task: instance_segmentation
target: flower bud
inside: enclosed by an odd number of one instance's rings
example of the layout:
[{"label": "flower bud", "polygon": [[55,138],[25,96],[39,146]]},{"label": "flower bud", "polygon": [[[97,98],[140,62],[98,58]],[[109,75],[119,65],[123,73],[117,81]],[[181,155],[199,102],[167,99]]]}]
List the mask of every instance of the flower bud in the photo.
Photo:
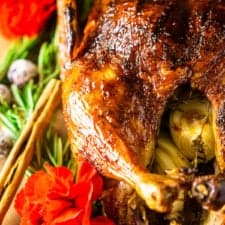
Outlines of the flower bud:
[{"label": "flower bud", "polygon": [[13,62],[10,67],[7,74],[8,80],[13,83],[20,87],[23,87],[28,81],[36,76],[37,76],[38,72],[37,67],[34,63],[28,60],[24,59],[18,59]]}]

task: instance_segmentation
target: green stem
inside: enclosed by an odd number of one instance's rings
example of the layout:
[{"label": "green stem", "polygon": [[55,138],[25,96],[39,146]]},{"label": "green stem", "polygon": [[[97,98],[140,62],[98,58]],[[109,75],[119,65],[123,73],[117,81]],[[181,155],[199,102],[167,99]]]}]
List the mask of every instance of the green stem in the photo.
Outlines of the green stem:
[{"label": "green stem", "polygon": [[11,85],[11,90],[14,98],[16,102],[19,106],[25,110],[26,110],[26,107],[22,97],[21,90],[20,92],[19,88],[14,84]]},{"label": "green stem", "polygon": [[12,121],[8,120],[10,119],[8,118],[4,115],[1,113],[0,114],[0,119],[4,125],[5,127],[9,129],[9,132],[10,130],[12,134],[15,139],[19,136],[19,132],[18,131],[13,124]]}]

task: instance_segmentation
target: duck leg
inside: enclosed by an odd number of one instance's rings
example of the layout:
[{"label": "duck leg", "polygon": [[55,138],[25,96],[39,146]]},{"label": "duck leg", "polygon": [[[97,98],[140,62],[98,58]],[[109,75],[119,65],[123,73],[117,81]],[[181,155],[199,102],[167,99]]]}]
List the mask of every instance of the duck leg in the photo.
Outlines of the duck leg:
[{"label": "duck leg", "polygon": [[[170,1],[165,4],[154,2],[146,4],[141,1],[122,1],[103,1],[103,7],[97,7],[89,17],[82,41],[77,48],[69,51],[76,52],[74,59],[74,54],[68,54],[68,61],[71,61],[71,66],[61,72],[64,78],[63,89],[63,101],[64,113],[72,149],[74,153],[87,159],[104,175],[128,183],[145,201],[149,208],[162,212],[170,210],[182,187],[182,180],[149,173],[146,167],[151,161],[162,114],[167,100],[179,84],[188,79],[188,68],[181,66],[181,58],[184,51],[176,51],[176,46],[183,47],[179,39],[180,29],[168,30],[168,24],[173,24],[177,14],[176,1]],[[75,46],[67,42],[67,46]],[[67,25],[68,21],[61,23]],[[96,17],[96,10],[99,15]]]},{"label": "duck leg", "polygon": [[[120,104],[122,96],[124,97],[124,90],[128,91],[122,82],[117,83],[115,80],[107,85],[107,82],[101,82],[102,79],[108,79],[104,76],[115,76],[113,71],[93,72],[88,73],[87,67],[83,68],[78,63],[76,69],[71,70],[73,75],[64,80],[63,97],[65,117],[68,128],[70,141],[73,152],[87,159],[104,175],[112,178],[125,181],[132,186],[147,203],[150,208],[162,211],[169,210],[170,206],[175,199],[180,188],[179,181],[168,177],[148,173],[134,151],[142,150],[146,155],[147,148],[153,149],[154,140],[153,132],[147,136],[146,144],[142,148],[138,145],[143,143],[143,140],[139,143],[134,144],[135,148],[137,145],[140,149],[132,149],[130,144],[132,140],[137,142],[138,139],[130,135],[128,141],[124,135],[129,135],[132,129],[132,134],[138,138],[140,126],[142,130],[144,125],[132,117],[126,120],[126,127],[124,127],[123,122],[113,115],[119,110],[126,115],[119,113],[118,116],[122,117],[128,116],[126,104],[130,105],[132,100],[136,102],[133,114],[138,112],[138,106],[142,114],[144,109],[141,104],[141,99],[134,99],[138,97],[134,94],[133,98],[127,100],[125,105]],[[112,100],[103,97],[102,95],[118,96]],[[110,91],[103,92],[102,88],[106,88],[110,85]],[[108,104],[115,106],[109,110]],[[156,113],[156,111],[151,111],[150,115]],[[150,117],[147,124],[153,124],[153,121],[149,122]],[[79,80],[79,84],[74,80]],[[119,109],[114,105],[118,105]],[[123,135],[120,131],[124,131]]]}]

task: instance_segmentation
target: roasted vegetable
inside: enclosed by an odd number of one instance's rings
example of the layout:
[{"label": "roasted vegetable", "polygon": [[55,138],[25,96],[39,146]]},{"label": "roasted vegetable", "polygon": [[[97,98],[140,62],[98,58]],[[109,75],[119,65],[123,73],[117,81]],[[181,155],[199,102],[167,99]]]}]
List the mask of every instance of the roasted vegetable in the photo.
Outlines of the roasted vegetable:
[{"label": "roasted vegetable", "polygon": [[[167,174],[171,174],[179,176],[179,169],[185,169],[191,168],[191,164],[188,160],[180,151],[174,144],[169,136],[170,135],[164,134],[166,133],[161,133],[158,138],[157,143],[157,147],[155,151],[155,158],[153,167],[157,173]],[[174,202],[170,212],[169,213],[165,215],[165,219],[170,221],[170,225],[174,225],[179,224],[182,219],[183,212],[184,208],[184,202],[186,198],[186,193],[184,190],[180,192],[178,197],[176,201]]]},{"label": "roasted vegetable", "polygon": [[169,125],[172,138],[174,142],[183,155],[191,161],[198,160],[198,162],[206,162],[212,159],[215,155],[214,146],[215,146],[212,126],[211,110],[209,102],[205,99],[197,98],[187,100],[180,104],[175,107],[170,114]]},{"label": "roasted vegetable", "polygon": [[164,134],[160,134],[160,135],[157,141],[157,147],[155,150],[155,160],[154,165],[160,169],[156,172],[166,173],[167,170],[175,169],[180,168],[191,168],[191,164],[187,158],[183,154],[174,144],[169,136],[169,135]]}]

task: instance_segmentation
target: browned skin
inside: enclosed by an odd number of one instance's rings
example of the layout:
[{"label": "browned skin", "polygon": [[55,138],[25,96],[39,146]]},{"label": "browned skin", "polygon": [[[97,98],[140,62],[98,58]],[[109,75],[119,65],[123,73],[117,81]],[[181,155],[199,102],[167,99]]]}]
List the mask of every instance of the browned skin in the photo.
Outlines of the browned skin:
[{"label": "browned skin", "polygon": [[62,77],[64,81],[63,90],[63,100],[65,117],[67,124],[71,145],[74,152],[89,160],[105,176],[124,181],[131,185],[146,202],[149,208],[160,211],[165,211],[169,210],[179,191],[180,185],[179,180],[148,173],[145,167],[151,163],[155,142],[159,129],[161,117],[166,103],[179,85],[190,82],[192,86],[205,94],[212,103],[214,124],[214,131],[216,139],[216,156],[221,170],[225,169],[225,95],[224,63],[225,1],[169,1],[157,0],[153,1],[129,0],[96,0],[86,26],[82,40],[78,45],[76,26],[70,21],[75,19],[73,13],[66,13],[70,5],[70,12],[74,12],[75,6],[72,0],[59,0],[60,7],[61,49]]},{"label": "browned skin", "polygon": [[193,76],[191,80],[192,86],[203,92],[208,98],[212,104],[214,128],[214,133],[216,144],[215,148],[217,161],[221,170],[225,171],[225,47],[225,0],[221,1],[204,1],[194,4],[190,17],[190,33],[189,40],[190,64],[193,71]]}]

